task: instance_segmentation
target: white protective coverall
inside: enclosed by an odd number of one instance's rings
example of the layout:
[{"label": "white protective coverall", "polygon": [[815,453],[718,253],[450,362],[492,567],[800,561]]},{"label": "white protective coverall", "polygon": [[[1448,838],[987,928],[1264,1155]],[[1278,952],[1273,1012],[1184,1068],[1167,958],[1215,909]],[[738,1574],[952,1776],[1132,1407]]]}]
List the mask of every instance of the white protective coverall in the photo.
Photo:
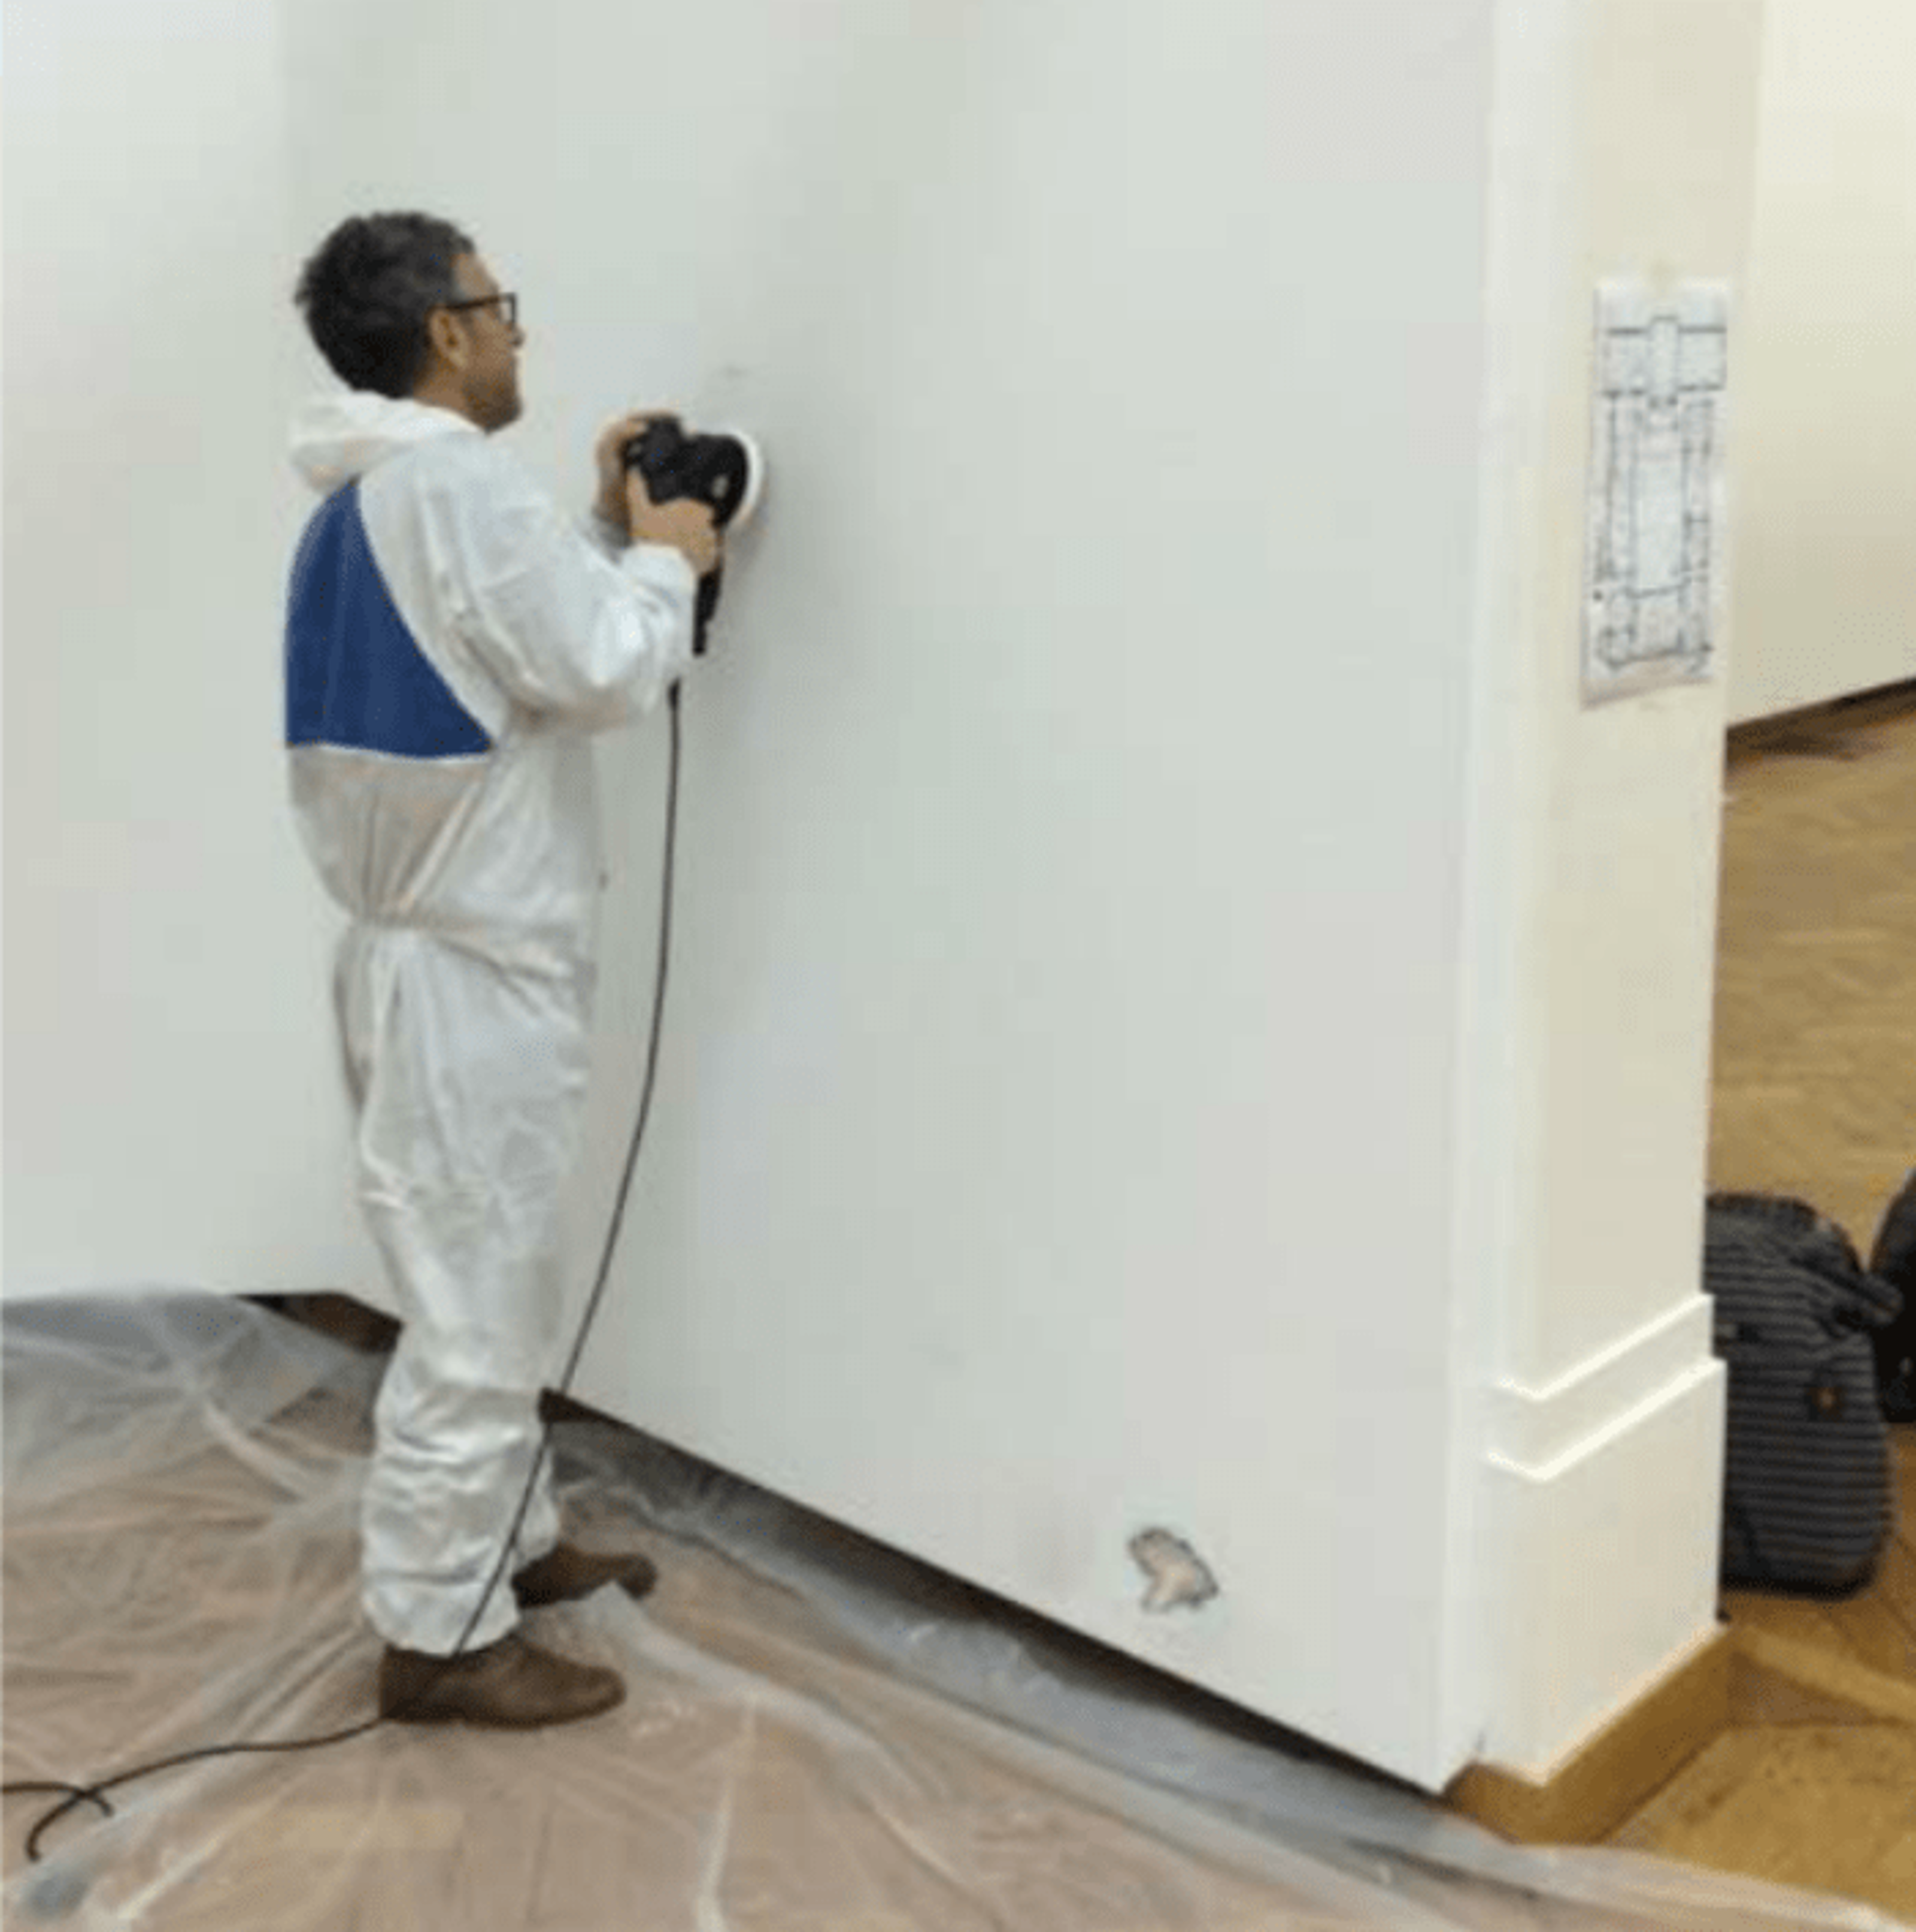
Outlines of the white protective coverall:
[{"label": "white protective coverall", "polygon": [[[517,459],[465,417],[438,407],[354,391],[310,403],[295,416],[291,450],[297,470],[325,499],[307,526],[292,571],[286,626],[287,741],[299,832],[328,892],[351,916],[336,962],[335,1000],[355,1120],[358,1188],[405,1324],[376,1406],[376,1442],[362,1505],[364,1606],[389,1643],[442,1655],[454,1650],[493,1573],[540,1441],[536,1397],[553,1367],[564,1292],[557,1269],[560,1190],[574,1163],[586,1070],[601,859],[591,734],[649,710],[691,661],[696,574],[676,549],[636,544],[595,520],[570,521]],[[509,1574],[553,1547],[559,1531],[547,1472],[469,1648],[502,1637],[517,1620]]]}]

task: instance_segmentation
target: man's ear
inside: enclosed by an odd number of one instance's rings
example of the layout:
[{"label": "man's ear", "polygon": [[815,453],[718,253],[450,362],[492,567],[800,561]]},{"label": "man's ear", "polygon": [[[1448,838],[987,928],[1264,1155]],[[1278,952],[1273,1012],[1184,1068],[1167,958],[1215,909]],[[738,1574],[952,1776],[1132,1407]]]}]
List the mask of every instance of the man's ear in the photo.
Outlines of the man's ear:
[{"label": "man's ear", "polygon": [[433,311],[428,316],[429,337],[433,346],[441,358],[456,367],[462,366],[467,357],[468,345],[455,316],[442,309]]}]

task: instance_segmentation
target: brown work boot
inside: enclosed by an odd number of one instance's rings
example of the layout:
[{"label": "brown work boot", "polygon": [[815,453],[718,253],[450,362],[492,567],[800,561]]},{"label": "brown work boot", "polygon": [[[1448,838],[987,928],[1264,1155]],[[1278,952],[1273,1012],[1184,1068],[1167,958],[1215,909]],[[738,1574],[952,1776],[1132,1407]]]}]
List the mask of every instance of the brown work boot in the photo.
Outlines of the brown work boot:
[{"label": "brown work boot", "polygon": [[534,1728],[586,1719],[611,1710],[622,1701],[625,1690],[620,1677],[608,1669],[577,1663],[541,1648],[514,1632],[488,1646],[450,1658],[388,1646],[382,1660],[377,1685],[381,1718],[409,1724],[459,1722],[497,1728]]},{"label": "brown work boot", "polygon": [[562,1542],[545,1556],[517,1571],[511,1581],[520,1606],[535,1607],[586,1598],[608,1584],[619,1584],[634,1599],[643,1598],[658,1582],[658,1570],[648,1558],[637,1553],[594,1554]]}]

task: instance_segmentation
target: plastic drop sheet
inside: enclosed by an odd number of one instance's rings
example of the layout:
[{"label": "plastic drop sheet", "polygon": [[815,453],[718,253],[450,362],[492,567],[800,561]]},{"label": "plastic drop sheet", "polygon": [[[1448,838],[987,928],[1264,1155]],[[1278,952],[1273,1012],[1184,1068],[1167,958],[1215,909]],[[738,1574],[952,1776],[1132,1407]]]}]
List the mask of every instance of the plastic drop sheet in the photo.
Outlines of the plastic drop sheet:
[{"label": "plastic drop sheet", "polygon": [[[632,1432],[590,1420],[562,1423],[553,1435],[568,1534],[594,1546],[646,1548],[663,1575],[642,1604],[613,1591],[528,1616],[529,1634],[624,1674],[627,1702],[589,1723],[523,1734],[390,1725],[321,1750],[206,1760],[112,1792],[111,1820],[83,1808],[50,1830],[34,1863],[23,1842],[49,1799],[10,1796],[5,1813],[4,1924],[286,1932],[1269,1932],[1363,1927],[1426,1932],[1540,1928],[1878,1929],[1897,1923],[1870,1909],[1619,1852],[1519,1849],[1396,1786],[1287,1755],[1252,1720],[1233,1725],[1162,1681],[1117,1670],[1071,1637]],[[381,1361],[241,1300],[156,1293],[8,1304],[4,1310],[4,1778],[81,1783],[203,1744],[310,1737],[370,1718],[379,1642],[358,1610],[356,1507]]]}]

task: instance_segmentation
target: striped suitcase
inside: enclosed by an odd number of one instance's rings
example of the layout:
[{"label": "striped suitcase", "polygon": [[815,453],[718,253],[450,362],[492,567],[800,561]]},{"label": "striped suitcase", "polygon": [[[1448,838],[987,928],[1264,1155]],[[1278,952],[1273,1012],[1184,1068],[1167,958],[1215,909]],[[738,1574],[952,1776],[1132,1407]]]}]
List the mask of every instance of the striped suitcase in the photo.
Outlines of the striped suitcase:
[{"label": "striped suitcase", "polygon": [[1849,1595],[1870,1582],[1894,1526],[1895,1474],[1870,1334],[1901,1312],[1903,1297],[1866,1271],[1844,1232],[1803,1202],[1765,1196],[1712,1195],[1708,1205],[1704,1279],[1714,1304],[1716,1352],[1729,1365],[1728,1420],[1720,1575],[1724,1584],[1828,1595]]},{"label": "striped suitcase", "polygon": [[1870,1271],[1903,1294],[1905,1306],[1902,1317],[1879,1331],[1875,1339],[1879,1381],[1887,1418],[1894,1424],[1916,1421],[1916,1171],[1912,1171],[1885,1214],[1870,1259]]}]

